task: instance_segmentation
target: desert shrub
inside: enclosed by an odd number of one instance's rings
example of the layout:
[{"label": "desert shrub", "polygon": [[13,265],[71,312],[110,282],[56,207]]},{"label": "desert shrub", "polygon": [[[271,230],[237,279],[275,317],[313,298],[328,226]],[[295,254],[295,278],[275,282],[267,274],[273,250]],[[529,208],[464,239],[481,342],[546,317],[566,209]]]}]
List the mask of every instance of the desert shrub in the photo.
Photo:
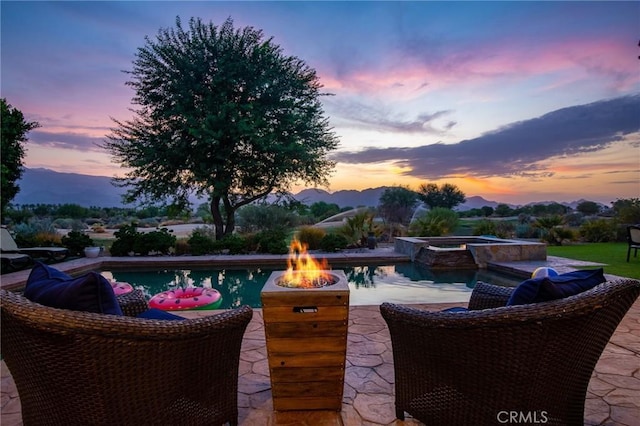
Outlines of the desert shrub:
[{"label": "desert shrub", "polygon": [[216,238],[216,232],[214,227],[212,226],[202,226],[196,228],[191,231],[191,235],[198,235],[205,236],[213,240],[217,239]]},{"label": "desert shrub", "polygon": [[536,228],[540,230],[540,239],[552,245],[561,245],[564,240],[576,238],[575,237],[572,231],[563,227],[564,220],[562,216],[558,215],[550,215],[537,218],[533,225]]},{"label": "desert shrub", "polygon": [[334,233],[330,233],[325,235],[322,239],[320,243],[320,250],[327,252],[335,252],[343,249],[348,246],[348,242],[346,238],[342,235]]},{"label": "desert shrub", "polygon": [[299,229],[297,235],[298,240],[303,243],[307,244],[308,248],[312,250],[319,249],[322,239],[327,235],[325,230],[321,228],[314,227],[308,226],[304,226]]},{"label": "desert shrub", "polygon": [[455,230],[459,223],[459,217],[457,213],[450,209],[439,207],[437,207],[430,210],[423,215],[412,222],[409,228],[409,235],[416,236],[440,236],[450,234]]},{"label": "desert shrub", "polygon": [[582,213],[578,212],[575,212],[564,215],[564,223],[565,223],[569,226],[574,227],[578,227],[582,225],[584,223],[585,217]]},{"label": "desert shrub", "polygon": [[575,235],[573,231],[567,228],[560,226],[555,227],[547,229],[545,233],[541,237],[541,239],[549,244],[554,245],[560,246],[563,242],[575,240]]},{"label": "desert shrub", "polygon": [[92,232],[97,233],[106,233],[106,229],[102,223],[95,223],[91,225],[91,228]]},{"label": "desert shrub", "polygon": [[615,241],[620,242],[625,242],[625,244],[628,240],[628,234],[627,227],[628,225],[618,223],[614,225],[616,234]]},{"label": "desert shrub", "polygon": [[160,226],[160,222],[155,218],[146,218],[144,219],[140,219],[138,223],[138,227],[143,228],[154,228]]},{"label": "desert shrub", "polygon": [[539,238],[539,234],[538,229],[531,226],[531,225],[527,223],[525,224],[519,224],[515,226],[515,236],[518,238]]},{"label": "desert shrub", "polygon": [[83,221],[79,219],[64,218],[60,218],[53,221],[53,226],[59,229],[69,229],[79,231],[86,229],[86,225]]},{"label": "desert shrub", "polygon": [[54,231],[41,231],[36,233],[34,237],[34,245],[42,247],[54,247],[62,245],[61,239],[61,235]]},{"label": "desert shrub", "polygon": [[[185,224],[185,222],[184,220],[172,219],[167,219],[169,220],[164,220],[160,222],[160,226],[166,227],[167,226],[172,226]],[[159,220],[156,218],[151,218],[152,220],[157,222]]]},{"label": "desert shrub", "polygon": [[191,253],[190,246],[187,239],[181,238],[182,239],[177,239],[175,246],[175,254],[178,255],[185,255]]},{"label": "desert shrub", "polygon": [[281,230],[266,230],[258,233],[254,236],[257,247],[257,251],[261,253],[280,254],[284,254],[288,253],[289,248],[286,242],[287,234]]},{"label": "desert shrub", "polygon": [[608,242],[616,240],[617,227],[616,224],[604,219],[597,219],[599,220],[588,221],[580,226],[579,233],[582,239],[587,242]]},{"label": "desert shrub", "polygon": [[504,238],[508,239],[513,237],[515,233],[515,226],[513,222],[507,221],[497,221],[496,226],[496,236],[500,238]]},{"label": "desert shrub", "polygon": [[473,228],[472,235],[478,236],[481,235],[488,235],[497,236],[497,230],[495,221],[484,219],[478,221]]},{"label": "desert shrub", "polygon": [[61,238],[61,242],[63,246],[69,249],[71,255],[76,256],[84,256],[84,247],[90,247],[94,245],[94,241],[87,235],[82,232],[73,230],[69,232],[69,233]]},{"label": "desert shrub", "polygon": [[367,210],[356,214],[352,217],[347,218],[346,223],[337,229],[337,232],[345,238],[348,242],[349,245],[362,246],[366,245],[368,232],[376,232],[373,223],[373,214]]},{"label": "desert shrub", "polygon": [[61,246],[61,236],[57,232],[50,219],[43,219],[41,220],[32,220],[27,223],[18,224],[13,227],[14,239],[19,247],[48,246]]},{"label": "desert shrub", "polygon": [[254,204],[247,205],[239,209],[237,213],[238,215],[237,223],[241,228],[243,233],[253,233],[266,230],[280,230],[291,229],[297,225],[297,215],[293,212],[281,206],[275,205]]}]

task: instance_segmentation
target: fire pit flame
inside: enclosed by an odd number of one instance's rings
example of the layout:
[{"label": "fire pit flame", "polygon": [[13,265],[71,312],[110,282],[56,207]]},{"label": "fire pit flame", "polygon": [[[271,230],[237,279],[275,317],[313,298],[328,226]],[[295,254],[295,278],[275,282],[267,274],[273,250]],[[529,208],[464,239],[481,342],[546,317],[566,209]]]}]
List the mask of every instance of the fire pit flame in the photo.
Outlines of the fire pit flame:
[{"label": "fire pit flame", "polygon": [[330,269],[327,261],[324,259],[317,261],[309,255],[307,250],[308,246],[295,238],[290,245],[288,263],[288,267],[285,273],[277,283],[279,286],[295,288],[317,288],[335,284],[336,280],[328,271]]}]

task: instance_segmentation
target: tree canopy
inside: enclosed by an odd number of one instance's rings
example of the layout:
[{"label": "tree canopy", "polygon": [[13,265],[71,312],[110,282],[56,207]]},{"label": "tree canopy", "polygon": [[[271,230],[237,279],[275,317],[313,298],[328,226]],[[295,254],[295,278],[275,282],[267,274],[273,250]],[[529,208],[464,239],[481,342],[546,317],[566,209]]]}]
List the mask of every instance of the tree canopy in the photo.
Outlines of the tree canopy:
[{"label": "tree canopy", "polygon": [[452,209],[458,205],[466,201],[466,196],[456,185],[452,184],[446,183],[441,186],[433,183],[428,183],[426,184],[421,184],[418,191],[418,198],[423,202],[431,209],[438,207],[449,209]]},{"label": "tree canopy", "polygon": [[116,162],[131,170],[122,178],[116,179],[117,184],[130,188],[126,194],[126,202],[165,202],[177,205],[187,205],[190,194],[208,195],[217,238],[232,233],[235,225],[234,213],[240,207],[274,192],[284,193],[296,182],[325,186],[335,163],[328,158],[328,153],[337,148],[338,140],[325,118],[320,100],[322,87],[315,71],[298,58],[284,55],[281,48],[270,39],[265,40],[262,31],[249,27],[234,29],[233,20],[227,19],[221,27],[192,18],[185,30],[178,16],[175,28],[160,30],[155,41],[146,37],[146,44],[138,49],[127,84],[135,90],[133,119],[126,121],[114,120],[116,124],[104,145]]},{"label": "tree canopy", "polygon": [[8,104],[4,97],[0,101],[1,116],[0,120],[1,124],[1,150],[0,154],[1,160],[1,180],[0,209],[3,213],[6,207],[13,199],[20,190],[15,181],[19,180],[23,172],[23,160],[25,152],[24,143],[28,140],[26,136],[28,132],[40,126],[37,122],[26,122],[22,112]]},{"label": "tree canopy", "polygon": [[382,217],[390,223],[395,223],[404,225],[408,225],[417,204],[418,204],[417,193],[405,187],[400,186],[385,189],[380,197],[378,209]]}]

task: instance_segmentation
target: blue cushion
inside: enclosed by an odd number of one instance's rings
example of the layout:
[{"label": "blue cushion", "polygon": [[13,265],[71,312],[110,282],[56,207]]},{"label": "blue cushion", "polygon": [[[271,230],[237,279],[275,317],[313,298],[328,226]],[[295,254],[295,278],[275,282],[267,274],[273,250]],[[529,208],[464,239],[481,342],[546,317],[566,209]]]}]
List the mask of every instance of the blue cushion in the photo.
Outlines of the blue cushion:
[{"label": "blue cushion", "polygon": [[151,308],[136,316],[139,318],[147,319],[164,320],[184,320],[185,318],[178,316],[162,310],[154,308]]},{"label": "blue cushion", "polygon": [[441,312],[452,313],[468,312],[468,309],[463,307],[453,307],[442,310]]},{"label": "blue cushion", "polygon": [[119,315],[123,314],[112,287],[106,278],[96,272],[92,272],[74,279],[67,274],[40,262],[36,262],[30,274],[25,287],[24,296],[34,302],[56,308],[98,313]]},{"label": "blue cushion", "polygon": [[513,292],[506,305],[518,305],[543,302],[567,297],[578,294],[606,281],[602,268],[591,270],[583,270],[575,271],[551,277],[542,277],[529,279],[519,284]]}]

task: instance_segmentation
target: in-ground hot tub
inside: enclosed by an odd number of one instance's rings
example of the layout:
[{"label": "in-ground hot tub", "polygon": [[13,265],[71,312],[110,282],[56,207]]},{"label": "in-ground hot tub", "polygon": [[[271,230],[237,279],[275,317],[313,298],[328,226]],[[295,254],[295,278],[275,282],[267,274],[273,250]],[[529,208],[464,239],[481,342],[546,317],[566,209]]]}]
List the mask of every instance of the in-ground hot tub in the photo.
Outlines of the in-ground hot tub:
[{"label": "in-ground hot tub", "polygon": [[285,271],[273,272],[263,287],[261,296],[274,410],[279,411],[304,410],[342,410],[349,304],[349,292],[348,281],[343,271],[336,271],[324,271],[331,277],[331,283],[304,288],[288,286],[282,282]]},{"label": "in-ground hot tub", "polygon": [[542,243],[498,238],[486,236],[463,236],[459,237],[395,237],[395,251],[410,256],[411,260],[425,265],[435,269],[440,268],[455,269],[486,268],[488,263],[498,262],[532,261],[547,260],[546,245]]}]

